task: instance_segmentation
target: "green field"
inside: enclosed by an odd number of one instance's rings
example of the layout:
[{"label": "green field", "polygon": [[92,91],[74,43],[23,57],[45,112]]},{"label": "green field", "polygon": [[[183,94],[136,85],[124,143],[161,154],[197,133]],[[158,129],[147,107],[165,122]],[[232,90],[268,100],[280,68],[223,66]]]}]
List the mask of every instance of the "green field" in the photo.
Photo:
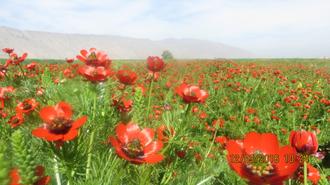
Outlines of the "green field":
[{"label": "green field", "polygon": [[[35,165],[45,166],[45,174],[51,177],[50,184],[87,184],[91,185],[102,184],[222,184],[247,184],[246,180],[233,171],[228,164],[226,143],[217,141],[219,138],[242,139],[248,132],[271,133],[276,134],[281,146],[290,145],[289,136],[291,131],[303,129],[316,133],[319,148],[319,152],[323,151],[326,157],[322,160],[310,155],[310,162],[320,173],[319,184],[326,185],[330,176],[329,155],[326,150],[330,143],[330,106],[326,102],[330,97],[330,61],[322,59],[248,59],[222,60],[187,60],[165,61],[166,66],[156,79],[149,75],[145,60],[130,61],[122,60],[114,60],[111,64],[111,73],[103,83],[92,83],[83,79],[76,71],[83,63],[78,60],[71,64],[58,60],[27,60],[21,63],[22,68],[10,64],[6,76],[0,77],[0,87],[13,86],[16,91],[9,93],[1,110],[8,115],[0,119],[0,184],[7,182],[8,172],[15,167],[19,167],[21,178],[27,182],[33,182]],[[115,127],[123,120],[123,115],[112,101],[122,97],[132,100],[133,104],[128,113],[130,121],[137,124],[142,128],[151,128],[155,130],[162,125],[166,125],[168,138],[159,152],[165,158],[157,164],[146,164],[136,165],[118,156],[116,150],[108,141],[108,137],[116,135]],[[46,106],[53,106],[63,100],[72,106],[74,121],[84,115],[88,117],[87,121],[79,130],[79,135],[72,140],[64,142],[59,149],[56,143],[33,136],[31,132],[43,124],[39,111]],[[205,103],[186,103],[174,90],[183,82],[195,85],[209,93]],[[33,112],[24,115],[24,122],[18,126],[8,124],[12,116],[16,115],[18,103],[31,98],[35,99],[38,105]],[[137,73],[137,80],[131,85],[122,85],[115,74],[124,67]],[[284,183],[293,185],[302,183],[292,176]],[[35,61],[39,64],[32,70],[25,68],[25,64]],[[155,138],[160,136],[156,131]],[[0,60],[3,65],[5,60]],[[37,93],[42,88],[42,93]]]}]

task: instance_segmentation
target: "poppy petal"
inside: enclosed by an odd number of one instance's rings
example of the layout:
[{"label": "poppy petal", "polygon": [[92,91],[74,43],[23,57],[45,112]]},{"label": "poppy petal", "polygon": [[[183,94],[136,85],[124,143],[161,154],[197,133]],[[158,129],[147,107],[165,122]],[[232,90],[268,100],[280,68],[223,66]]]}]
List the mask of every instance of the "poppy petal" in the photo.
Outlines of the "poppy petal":
[{"label": "poppy petal", "polygon": [[11,185],[18,185],[20,180],[19,172],[17,168],[15,168],[11,170],[9,175],[11,179]]},{"label": "poppy petal", "polygon": [[49,131],[44,128],[40,127],[38,128],[37,128],[32,131],[32,135],[34,135],[36,137],[41,138],[45,138],[48,132]]},{"label": "poppy petal", "polygon": [[[278,176],[282,177],[286,177],[290,176],[296,171],[299,166],[299,161],[297,158],[297,154],[294,148],[290,146],[283,146],[285,147],[281,147],[279,151],[279,163],[276,164],[277,169],[278,173]],[[288,157],[292,157],[291,156],[293,157],[293,161],[288,161]]]},{"label": "poppy petal", "polygon": [[83,57],[79,55],[77,55],[76,58],[81,61],[85,63],[86,63],[86,59]]},{"label": "poppy petal", "polygon": [[84,49],[80,51],[80,53],[82,56],[87,57],[88,53],[88,51]]},{"label": "poppy petal", "polygon": [[130,141],[134,139],[138,139],[139,137],[139,133],[141,132],[139,126],[137,124],[131,123],[129,124],[127,124],[126,127],[126,135],[128,136],[128,140]]},{"label": "poppy petal", "polygon": [[229,166],[241,176],[243,175],[243,165],[241,161],[239,161],[242,156],[242,146],[240,141],[233,140],[229,140],[226,145],[226,149],[228,153],[227,156],[227,160],[229,164]]},{"label": "poppy petal", "polygon": [[139,134],[138,139],[140,140],[142,145],[145,146],[149,145],[152,141],[154,137],[154,130],[150,128],[146,128],[142,130]]},{"label": "poppy petal", "polygon": [[121,123],[117,125],[116,129],[116,133],[117,137],[121,143],[127,143],[128,141],[128,136],[126,132],[126,125]]},{"label": "poppy petal", "polygon": [[55,107],[49,106],[42,108],[39,113],[40,117],[44,122],[49,123],[53,121],[53,119],[57,117],[57,113],[55,109],[53,108]]},{"label": "poppy petal", "polygon": [[84,125],[87,120],[87,116],[82,116],[84,117],[78,118],[73,124],[72,122],[72,127],[73,129],[77,129],[81,127],[83,125]]},{"label": "poppy petal", "polygon": [[144,162],[142,159],[136,158],[131,158],[122,151],[121,148],[116,148],[116,153],[117,153],[119,157],[123,158],[125,160],[132,162],[136,164],[140,164]]},{"label": "poppy petal", "polygon": [[24,53],[21,57],[21,60],[24,61],[28,55],[28,53]]},{"label": "poppy petal", "polygon": [[73,140],[76,136],[77,138],[78,132],[78,130],[72,128],[68,131],[69,132],[65,134],[63,138],[64,142],[65,141]]},{"label": "poppy petal", "polygon": [[279,143],[276,135],[271,133],[264,133],[266,134],[261,134],[260,143],[261,148],[259,149],[263,152],[267,154],[271,154],[272,155],[278,153],[279,147]]},{"label": "poppy petal", "polygon": [[314,184],[318,184],[318,182],[320,179],[320,174],[317,168],[314,167],[310,164],[309,163],[307,167],[308,171],[308,179]]},{"label": "poppy petal", "polygon": [[116,138],[111,136],[108,138],[108,143],[110,143],[113,147],[117,149],[118,148],[120,148],[120,144]]},{"label": "poppy petal", "polygon": [[147,163],[154,164],[159,162],[163,160],[164,158],[164,156],[160,154],[154,154],[150,155],[145,158],[144,159],[145,162]]},{"label": "poppy petal", "polygon": [[44,138],[48,141],[55,141],[63,139],[63,135],[61,134],[54,134],[50,132],[47,130],[48,131],[44,134],[46,134]]},{"label": "poppy petal", "polygon": [[63,102],[58,103],[55,107],[56,112],[57,110],[57,116],[59,117],[63,117],[67,119],[71,119],[72,115],[72,109],[71,105],[67,104],[69,103]]},{"label": "poppy petal", "polygon": [[260,149],[261,148],[260,145],[261,134],[260,134],[256,132],[251,132],[247,133],[243,141],[244,148],[246,153],[249,154],[253,154],[255,151]]},{"label": "poppy petal", "polygon": [[38,128],[37,128],[32,131],[32,135],[34,135],[36,137],[45,139],[49,141],[54,141],[62,139],[63,135],[59,135],[51,133],[46,129],[41,127],[40,127]]},{"label": "poppy petal", "polygon": [[147,156],[153,153],[157,153],[158,151],[162,149],[163,145],[164,144],[160,141],[153,141],[144,148],[144,155]]}]

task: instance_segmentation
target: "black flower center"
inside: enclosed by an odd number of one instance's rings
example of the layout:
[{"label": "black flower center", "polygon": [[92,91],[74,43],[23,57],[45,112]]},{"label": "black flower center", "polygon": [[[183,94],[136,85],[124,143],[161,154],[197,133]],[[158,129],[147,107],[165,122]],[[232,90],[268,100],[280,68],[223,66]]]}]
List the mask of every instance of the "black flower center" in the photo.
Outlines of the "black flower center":
[{"label": "black flower center", "polygon": [[20,119],[16,117],[14,119],[13,117],[12,123],[14,124],[18,124],[20,121]]},{"label": "black flower center", "polygon": [[47,125],[47,128],[52,132],[56,134],[63,134],[67,133],[72,126],[73,120],[66,119],[62,117],[58,117],[60,118],[55,118],[51,123]]},{"label": "black flower center", "polygon": [[134,158],[139,157],[144,155],[143,148],[143,147],[139,140],[137,139],[135,139],[131,141],[123,148],[125,153],[130,157]]},{"label": "black flower center", "polygon": [[95,52],[93,52],[87,57],[88,63],[87,61],[87,65],[91,65],[95,62],[97,61],[97,57]]},{"label": "black flower center", "polygon": [[24,101],[23,104],[23,110],[28,110],[32,108],[32,105],[26,101]]}]

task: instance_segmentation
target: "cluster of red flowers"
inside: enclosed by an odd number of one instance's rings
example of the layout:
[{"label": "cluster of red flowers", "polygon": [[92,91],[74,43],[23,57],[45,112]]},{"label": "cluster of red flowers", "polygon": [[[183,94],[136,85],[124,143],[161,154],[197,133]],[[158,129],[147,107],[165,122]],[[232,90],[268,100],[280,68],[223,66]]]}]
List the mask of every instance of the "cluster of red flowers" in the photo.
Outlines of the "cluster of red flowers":
[{"label": "cluster of red flowers", "polygon": [[78,73],[86,79],[94,83],[106,81],[112,73],[110,67],[111,61],[105,52],[101,51],[98,51],[94,48],[92,48],[88,51],[84,49],[80,51],[81,55],[77,55],[77,58],[85,64],[78,68]]},{"label": "cluster of red flowers", "polygon": [[24,115],[28,115],[29,114],[36,109],[39,104],[35,99],[31,98],[32,99],[26,99],[21,102],[18,103],[15,110],[16,110],[16,114],[10,118],[9,122],[8,123],[14,128],[24,123]]},{"label": "cluster of red flowers", "polygon": [[120,83],[124,84],[125,85],[133,85],[137,79],[138,76],[137,75],[135,72],[128,69],[122,69],[116,72],[118,73],[116,75]]},{"label": "cluster of red flowers", "polygon": [[[161,137],[161,134],[158,134],[158,139],[154,140],[155,135],[155,131],[150,128],[145,128],[141,130],[137,124],[131,121],[130,117],[127,118],[128,114],[132,109],[133,101],[125,98],[123,93],[119,100],[115,99],[113,100],[114,104],[122,115],[121,119],[123,123],[119,123],[116,127],[116,136],[110,136],[107,141],[114,147],[118,156],[126,160],[135,164],[150,163],[157,163],[163,160],[164,156],[158,152],[163,148],[163,137]],[[134,85],[137,78],[137,74],[133,71],[129,70],[124,67],[124,69],[119,70],[116,75],[120,83],[124,85]],[[153,73],[161,71],[165,65],[163,60],[158,57],[149,57],[147,60],[147,66],[149,70]]]},{"label": "cluster of red flowers", "polygon": [[15,52],[14,54],[14,49],[10,48],[3,48],[2,51],[8,54],[9,58],[9,59],[6,60],[6,62],[5,66],[8,66],[10,64],[14,65],[18,65],[22,62],[25,61],[26,58],[28,54],[24,52],[22,56],[18,56]]},{"label": "cluster of red flowers", "polygon": [[[45,185],[49,184],[50,180],[50,176],[44,176],[45,170],[43,166],[37,166],[35,169],[35,176],[37,177],[33,185]],[[10,171],[10,185],[24,185],[20,183],[21,179],[21,175],[19,174],[19,170],[16,168],[15,168]]]},{"label": "cluster of red flowers", "polygon": [[8,87],[0,87],[0,114],[2,118],[3,116],[3,118],[7,116],[7,115],[3,110],[5,106],[5,100],[8,99],[8,94],[13,92],[14,90],[15,89],[11,86],[6,86]]}]

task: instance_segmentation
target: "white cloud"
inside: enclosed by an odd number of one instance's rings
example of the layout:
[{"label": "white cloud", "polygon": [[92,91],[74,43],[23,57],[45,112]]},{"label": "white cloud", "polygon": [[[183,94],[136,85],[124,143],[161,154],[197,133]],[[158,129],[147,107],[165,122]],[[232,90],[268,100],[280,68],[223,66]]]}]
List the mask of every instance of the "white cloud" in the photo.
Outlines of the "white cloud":
[{"label": "white cloud", "polygon": [[182,38],[193,38],[213,40],[244,48],[263,56],[311,56],[330,55],[326,48],[330,48],[330,18],[330,1],[326,0],[207,0],[184,0],[180,1],[172,0],[165,1],[145,0],[130,0],[126,1],[114,0],[96,0],[92,1],[76,0],[6,0],[2,3],[0,14],[0,25],[5,25],[23,29],[59,32],[66,32],[96,34],[110,34],[155,39],[162,39],[171,37]]}]

